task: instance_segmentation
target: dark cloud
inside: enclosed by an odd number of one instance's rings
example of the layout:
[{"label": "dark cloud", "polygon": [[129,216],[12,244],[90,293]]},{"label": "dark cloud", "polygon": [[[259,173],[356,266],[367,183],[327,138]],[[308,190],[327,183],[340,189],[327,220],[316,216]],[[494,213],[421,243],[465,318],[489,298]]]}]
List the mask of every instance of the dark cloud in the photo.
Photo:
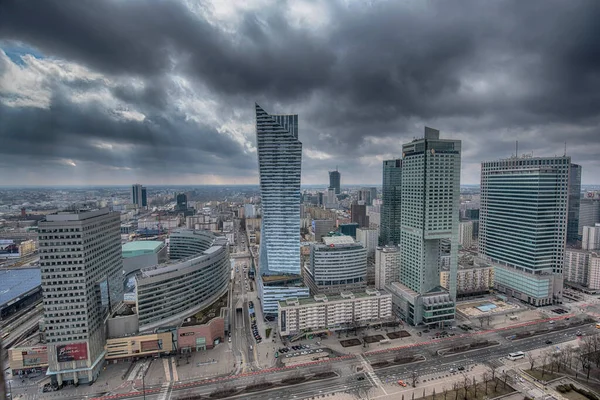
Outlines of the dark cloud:
[{"label": "dark cloud", "polygon": [[[600,171],[600,165],[590,154],[600,152],[600,1],[588,0],[568,2],[560,0],[482,2],[478,0],[431,2],[412,1],[324,2],[331,20],[318,26],[309,22],[296,24],[284,10],[294,2],[279,2],[256,11],[240,11],[238,24],[232,28],[213,22],[176,1],[54,0],[33,3],[14,0],[5,0],[0,6],[0,38],[25,43],[46,55],[80,63],[117,81],[110,89],[116,98],[148,116],[144,122],[125,122],[111,117],[96,104],[85,107],[68,102],[66,94],[55,94],[50,110],[1,109],[11,125],[0,129],[5,136],[21,131],[26,143],[43,143],[59,150],[64,139],[87,142],[95,138],[132,144],[139,148],[131,160],[148,166],[155,155],[173,166],[193,161],[199,165],[213,165],[214,173],[255,170],[255,159],[210,122],[191,122],[173,104],[179,99],[170,75],[184,76],[200,94],[217,103],[215,119],[252,124],[252,103],[257,100],[271,112],[300,112],[303,147],[327,153],[333,157],[323,161],[305,157],[303,167],[308,180],[325,181],[327,165],[355,174],[355,181],[380,182],[380,168],[359,164],[356,158],[400,153],[401,142],[421,135],[424,124],[436,126],[446,135],[464,139],[465,165],[472,169],[479,160],[509,156],[515,140],[540,155],[557,153],[566,139],[575,161],[584,160],[584,178],[591,182]],[[60,90],[88,90],[98,83],[84,80],[67,83]],[[14,144],[26,154],[30,151],[13,137]],[[86,156],[93,160],[95,149],[88,146]],[[467,179],[477,179],[471,169]]]}]

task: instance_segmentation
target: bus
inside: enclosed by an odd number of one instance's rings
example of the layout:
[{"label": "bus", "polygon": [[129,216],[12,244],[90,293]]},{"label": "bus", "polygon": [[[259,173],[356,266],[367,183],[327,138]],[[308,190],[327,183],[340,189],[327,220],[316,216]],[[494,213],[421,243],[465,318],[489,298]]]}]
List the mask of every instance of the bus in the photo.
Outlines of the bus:
[{"label": "bus", "polygon": [[521,359],[525,357],[525,353],[521,351],[513,353],[509,353],[508,357],[506,357],[510,360],[516,360]]}]

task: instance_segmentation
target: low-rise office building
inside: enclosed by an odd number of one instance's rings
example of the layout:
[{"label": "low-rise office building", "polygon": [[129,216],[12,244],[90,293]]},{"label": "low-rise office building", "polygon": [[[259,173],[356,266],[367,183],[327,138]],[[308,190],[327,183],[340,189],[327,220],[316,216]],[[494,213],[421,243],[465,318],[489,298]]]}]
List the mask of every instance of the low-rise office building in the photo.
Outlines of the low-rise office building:
[{"label": "low-rise office building", "polygon": [[385,294],[373,289],[369,289],[364,292],[343,292],[338,295],[319,295],[305,299],[292,298],[279,302],[278,317],[279,332],[283,336],[293,335],[304,332],[330,331],[366,325],[370,323],[386,321],[392,319],[392,299],[390,294]]},{"label": "low-rise office building", "polygon": [[164,325],[173,325],[208,306],[226,293],[230,276],[230,261],[226,237],[216,236],[208,231],[182,231],[170,236],[170,251],[171,257],[188,257],[175,259],[168,263],[141,270],[140,274],[136,276],[137,298],[137,309],[140,331],[148,331]]},{"label": "low-rise office building", "polygon": [[361,244],[357,243],[349,236],[332,236],[323,238],[323,243],[312,245],[309,263],[305,268],[304,275],[304,282],[310,289],[312,294],[335,294],[344,291],[355,291],[364,289],[366,285],[367,265],[367,251]]},{"label": "low-rise office building", "polygon": [[161,241],[142,241],[144,240],[125,243],[122,247],[123,267],[124,274],[127,275],[134,273],[142,269],[166,262],[168,258],[167,247],[165,243]]}]

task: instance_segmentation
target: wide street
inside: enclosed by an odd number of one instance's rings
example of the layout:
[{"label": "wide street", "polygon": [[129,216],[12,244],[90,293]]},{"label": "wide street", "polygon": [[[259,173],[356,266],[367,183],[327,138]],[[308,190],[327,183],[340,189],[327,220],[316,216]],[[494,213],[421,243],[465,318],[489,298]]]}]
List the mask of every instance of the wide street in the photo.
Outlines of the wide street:
[{"label": "wide street", "polygon": [[[279,383],[282,379],[300,375],[305,376],[326,371],[335,371],[340,376],[323,380],[285,386],[285,390],[275,388],[253,393],[243,393],[230,398],[285,400],[307,398],[318,395],[343,392],[361,397],[365,396],[370,389],[379,389],[396,385],[398,379],[409,381],[413,371],[417,373],[419,381],[445,379],[450,374],[450,368],[461,366],[467,370],[476,365],[489,365],[500,371],[504,368],[511,368],[512,362],[505,359],[509,352],[522,351],[526,352],[551,346],[558,346],[562,343],[576,339],[575,333],[579,330],[587,335],[598,333],[591,323],[582,326],[550,330],[541,335],[519,340],[509,340],[505,337],[525,330],[521,328],[478,334],[467,334],[456,337],[411,345],[389,351],[379,350],[368,351],[361,356],[351,356],[317,364],[311,363],[293,368],[269,370],[195,383],[187,383],[187,389],[177,384],[173,386],[172,398],[177,398],[192,394],[207,395],[216,391],[230,388],[240,390],[249,385],[264,382]],[[497,341],[501,344],[492,347],[469,351],[455,355],[441,356],[437,354],[438,350],[482,340]],[[420,354],[425,357],[425,361],[403,365],[391,366],[372,370],[370,364],[386,360],[391,361],[399,354],[406,356],[412,354]],[[161,399],[165,397],[149,392],[146,397],[150,399]],[[530,331],[534,327],[544,327],[543,323],[529,326]],[[133,398],[141,398],[140,394],[131,394]],[[553,341],[550,345],[546,341]]]}]

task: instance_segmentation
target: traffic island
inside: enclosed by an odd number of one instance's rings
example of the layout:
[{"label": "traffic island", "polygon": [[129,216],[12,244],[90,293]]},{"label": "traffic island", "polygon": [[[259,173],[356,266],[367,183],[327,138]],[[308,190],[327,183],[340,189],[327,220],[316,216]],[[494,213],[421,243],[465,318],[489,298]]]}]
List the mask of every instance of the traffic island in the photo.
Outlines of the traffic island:
[{"label": "traffic island", "polygon": [[392,361],[386,360],[376,362],[371,364],[373,369],[379,369],[395,365],[400,365],[412,363],[417,362],[425,361],[425,357],[419,354],[412,356],[399,356],[395,357]]},{"label": "traffic island", "polygon": [[397,331],[388,333],[386,334],[388,338],[392,340],[395,339],[409,337],[411,336],[411,334],[405,330],[400,330],[402,331]]},{"label": "traffic island", "polygon": [[370,343],[375,343],[380,342],[380,341],[385,339],[384,336],[380,335],[374,335],[372,336],[367,336],[363,337],[363,340],[367,343],[372,344]]},{"label": "traffic island", "polygon": [[499,345],[500,343],[496,341],[482,340],[484,341],[478,341],[471,343],[466,344],[457,346],[450,348],[442,349],[438,350],[438,354],[441,356],[453,355],[463,353],[469,351],[479,350],[485,348]]},{"label": "traffic island", "polygon": [[361,345],[362,344],[360,340],[356,338],[352,338],[354,339],[350,339],[340,340],[340,343],[343,348],[350,347]]}]

